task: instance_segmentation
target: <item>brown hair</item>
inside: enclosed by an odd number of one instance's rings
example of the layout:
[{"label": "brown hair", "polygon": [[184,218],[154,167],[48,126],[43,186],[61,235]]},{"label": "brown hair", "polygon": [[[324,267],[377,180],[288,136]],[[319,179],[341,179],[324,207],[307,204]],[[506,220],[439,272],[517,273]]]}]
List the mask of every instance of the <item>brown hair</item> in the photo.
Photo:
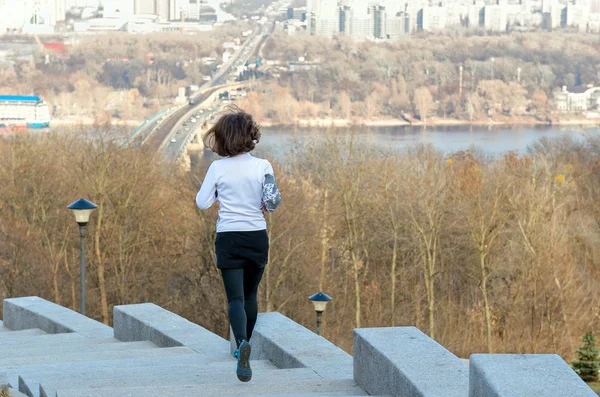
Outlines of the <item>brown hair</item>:
[{"label": "brown hair", "polygon": [[227,111],[217,122],[214,126],[207,131],[203,137],[204,146],[223,157],[228,157],[252,151],[260,140],[261,134],[259,125],[255,123],[251,115],[234,105],[228,107]]}]

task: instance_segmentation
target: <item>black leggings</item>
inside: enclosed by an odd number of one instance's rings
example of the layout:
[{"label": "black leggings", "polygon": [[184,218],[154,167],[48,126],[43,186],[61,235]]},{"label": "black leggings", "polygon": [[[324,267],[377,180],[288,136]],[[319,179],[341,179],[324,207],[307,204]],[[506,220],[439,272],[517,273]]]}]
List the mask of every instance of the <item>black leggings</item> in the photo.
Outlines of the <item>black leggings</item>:
[{"label": "black leggings", "polygon": [[257,296],[258,287],[264,272],[264,267],[252,266],[248,266],[244,268],[222,269],[221,270],[229,306],[228,311],[229,319],[238,348],[243,340],[249,341],[256,323],[258,311]]}]

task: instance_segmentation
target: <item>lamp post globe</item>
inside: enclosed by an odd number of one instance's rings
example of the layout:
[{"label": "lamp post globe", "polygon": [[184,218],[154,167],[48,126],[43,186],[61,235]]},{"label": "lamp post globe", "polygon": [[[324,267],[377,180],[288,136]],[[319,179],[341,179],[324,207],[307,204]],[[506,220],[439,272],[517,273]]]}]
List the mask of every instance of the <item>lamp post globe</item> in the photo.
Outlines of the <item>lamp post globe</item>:
[{"label": "lamp post globe", "polygon": [[332,299],[332,298],[321,292],[319,292],[307,298],[313,302],[317,317],[317,327],[316,331],[317,335],[321,335],[321,328],[322,314],[325,310],[327,305]]},{"label": "lamp post globe", "polygon": [[75,216],[77,223],[81,226],[85,226],[89,222],[89,218],[92,211],[97,208],[97,205],[89,201],[82,198],[70,204],[67,208],[72,210]]},{"label": "lamp post globe", "polygon": [[85,271],[85,245],[84,241],[86,234],[86,227],[89,221],[90,216],[93,210],[97,208],[97,205],[83,198],[70,204],[67,208],[73,211],[76,221],[79,225],[80,243],[80,311],[82,315],[85,315],[86,300]]}]

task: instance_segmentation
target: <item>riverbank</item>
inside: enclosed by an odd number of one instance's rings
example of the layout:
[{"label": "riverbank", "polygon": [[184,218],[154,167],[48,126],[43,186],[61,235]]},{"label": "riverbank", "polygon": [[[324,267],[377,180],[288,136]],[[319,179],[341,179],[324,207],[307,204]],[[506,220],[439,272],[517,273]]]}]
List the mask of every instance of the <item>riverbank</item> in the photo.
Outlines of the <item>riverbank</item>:
[{"label": "riverbank", "polygon": [[[466,120],[450,119],[431,117],[425,122],[418,120],[408,121],[404,119],[394,118],[366,120],[360,119],[341,119],[331,118],[299,119],[291,123],[279,123],[269,120],[260,120],[260,124],[265,127],[274,127],[284,125],[289,125],[303,127],[317,127],[321,128],[332,127],[351,127],[355,126],[376,127],[429,127],[476,126],[480,127],[509,126],[570,126],[574,125],[589,126],[595,126],[600,125],[600,118],[566,118],[544,121],[533,118],[512,118],[477,120],[470,121]],[[145,120],[102,119],[86,118],[78,118],[76,119],[52,119],[52,126],[77,126],[106,125],[139,127]]]},{"label": "riverbank", "polygon": [[106,125],[108,124],[114,126],[127,126],[136,127],[142,124],[144,120],[134,120],[108,119],[82,118],[70,119],[52,119],[51,126],[64,127],[90,126],[95,125]]},{"label": "riverbank", "polygon": [[[538,126],[558,126],[581,125],[591,126],[600,125],[600,118],[588,118],[556,119],[549,122],[539,120],[532,118],[518,118],[475,120],[471,121],[467,120],[436,118],[429,118],[425,123],[419,120],[411,121],[410,122],[404,119],[380,119],[372,120],[321,118],[319,119],[300,119],[293,123],[286,125],[293,125],[303,127],[351,127],[355,126],[378,127],[411,127],[462,126]],[[268,120],[260,121],[261,125],[267,127],[275,127],[283,124]]]}]

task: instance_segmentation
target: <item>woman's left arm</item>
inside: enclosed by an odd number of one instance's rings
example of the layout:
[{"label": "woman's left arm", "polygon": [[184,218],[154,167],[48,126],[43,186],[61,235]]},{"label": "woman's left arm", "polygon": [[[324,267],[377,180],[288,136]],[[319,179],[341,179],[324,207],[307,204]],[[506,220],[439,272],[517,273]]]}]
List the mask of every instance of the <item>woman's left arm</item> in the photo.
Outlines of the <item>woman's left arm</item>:
[{"label": "woman's left arm", "polygon": [[276,210],[279,205],[281,201],[281,195],[276,182],[273,169],[271,164],[266,160],[265,163],[263,186],[262,205],[263,211],[272,212]]},{"label": "woman's left arm", "polygon": [[196,199],[196,203],[198,207],[202,210],[208,209],[213,205],[217,198],[216,182],[215,162],[209,168],[200,190],[197,194]]}]

